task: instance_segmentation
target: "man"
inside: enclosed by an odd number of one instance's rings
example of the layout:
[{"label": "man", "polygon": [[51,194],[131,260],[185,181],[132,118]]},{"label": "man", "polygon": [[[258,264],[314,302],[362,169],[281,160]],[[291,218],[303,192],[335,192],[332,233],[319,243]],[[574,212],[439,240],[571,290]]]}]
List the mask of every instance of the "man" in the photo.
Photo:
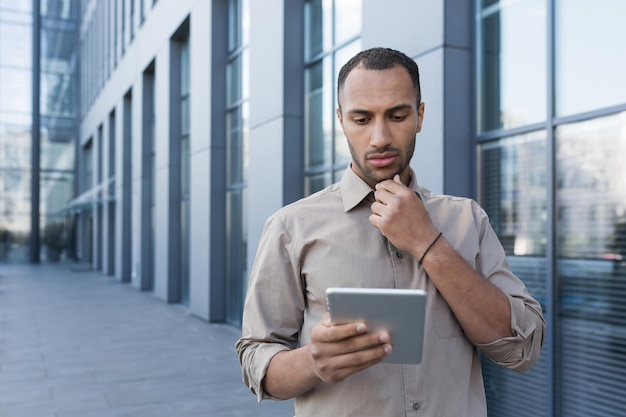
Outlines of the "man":
[{"label": "man", "polygon": [[[504,367],[519,371],[528,370],[538,358],[546,326],[539,305],[528,293],[523,283],[510,272],[503,250],[483,210],[472,200],[434,194],[419,185],[409,165],[424,116],[417,64],[407,56],[391,49],[376,48],[360,52],[339,71],[337,116],[347,138],[353,161],[339,183],[281,209],[267,220],[251,275],[244,311],[242,337],[235,345],[242,365],[244,381],[260,400],[296,398],[296,416],[429,416],[486,417],[486,402],[477,350]],[[380,363],[393,349],[393,333],[368,331],[365,322],[332,326],[326,313],[325,290],[328,286],[420,288],[428,293],[423,360],[418,366]]]}]

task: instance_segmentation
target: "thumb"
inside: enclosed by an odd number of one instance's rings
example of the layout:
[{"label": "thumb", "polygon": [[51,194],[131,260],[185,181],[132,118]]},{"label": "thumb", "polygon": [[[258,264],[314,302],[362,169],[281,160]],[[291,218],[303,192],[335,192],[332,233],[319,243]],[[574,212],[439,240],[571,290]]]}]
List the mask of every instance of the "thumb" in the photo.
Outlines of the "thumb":
[{"label": "thumb", "polygon": [[394,178],[393,176],[393,181],[399,184],[402,184],[402,182],[400,178],[399,174],[395,174]]}]

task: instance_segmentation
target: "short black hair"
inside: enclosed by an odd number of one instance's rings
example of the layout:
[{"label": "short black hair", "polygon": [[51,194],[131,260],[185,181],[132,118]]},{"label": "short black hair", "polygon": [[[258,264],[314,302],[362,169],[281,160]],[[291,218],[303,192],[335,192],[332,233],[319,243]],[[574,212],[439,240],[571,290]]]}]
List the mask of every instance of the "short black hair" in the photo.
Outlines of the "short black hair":
[{"label": "short black hair", "polygon": [[390,69],[399,64],[406,69],[412,81],[416,93],[418,106],[421,101],[421,91],[419,77],[419,70],[415,61],[402,52],[390,48],[374,47],[360,52],[348,61],[341,69],[338,76],[337,93],[338,106],[341,107],[339,100],[339,95],[347,77],[352,70],[360,66],[368,70],[383,70]]}]

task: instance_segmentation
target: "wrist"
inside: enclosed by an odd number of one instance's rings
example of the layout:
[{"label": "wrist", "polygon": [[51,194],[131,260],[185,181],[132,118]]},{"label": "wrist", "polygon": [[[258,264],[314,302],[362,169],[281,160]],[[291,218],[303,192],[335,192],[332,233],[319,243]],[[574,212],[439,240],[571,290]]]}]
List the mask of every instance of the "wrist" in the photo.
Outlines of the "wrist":
[{"label": "wrist", "polygon": [[442,237],[442,232],[438,232],[434,237],[421,253],[417,259],[419,264],[422,265],[424,261],[433,248],[435,247],[437,243]]}]

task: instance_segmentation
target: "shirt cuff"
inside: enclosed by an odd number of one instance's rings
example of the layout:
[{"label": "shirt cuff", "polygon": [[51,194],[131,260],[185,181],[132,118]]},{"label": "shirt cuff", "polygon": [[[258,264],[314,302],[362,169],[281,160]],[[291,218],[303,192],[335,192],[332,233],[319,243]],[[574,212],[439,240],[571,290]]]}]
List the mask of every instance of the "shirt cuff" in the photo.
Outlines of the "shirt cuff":
[{"label": "shirt cuff", "polygon": [[264,391],[263,384],[263,380],[266,376],[267,370],[272,359],[278,352],[289,350],[289,347],[279,344],[264,344],[257,347],[254,354],[255,357],[254,362],[255,364],[254,369],[250,369],[249,380],[245,381],[245,383],[256,396],[258,403],[266,399],[281,400],[277,398],[273,397]]},{"label": "shirt cuff", "polygon": [[533,365],[537,358],[543,342],[541,337],[537,338],[533,337],[534,333],[538,330],[538,321],[536,313],[520,299],[506,295],[509,299],[511,310],[511,326],[512,336],[499,339],[489,343],[476,345],[484,355],[490,358],[498,364],[510,369],[518,371],[524,371],[528,369]]}]

